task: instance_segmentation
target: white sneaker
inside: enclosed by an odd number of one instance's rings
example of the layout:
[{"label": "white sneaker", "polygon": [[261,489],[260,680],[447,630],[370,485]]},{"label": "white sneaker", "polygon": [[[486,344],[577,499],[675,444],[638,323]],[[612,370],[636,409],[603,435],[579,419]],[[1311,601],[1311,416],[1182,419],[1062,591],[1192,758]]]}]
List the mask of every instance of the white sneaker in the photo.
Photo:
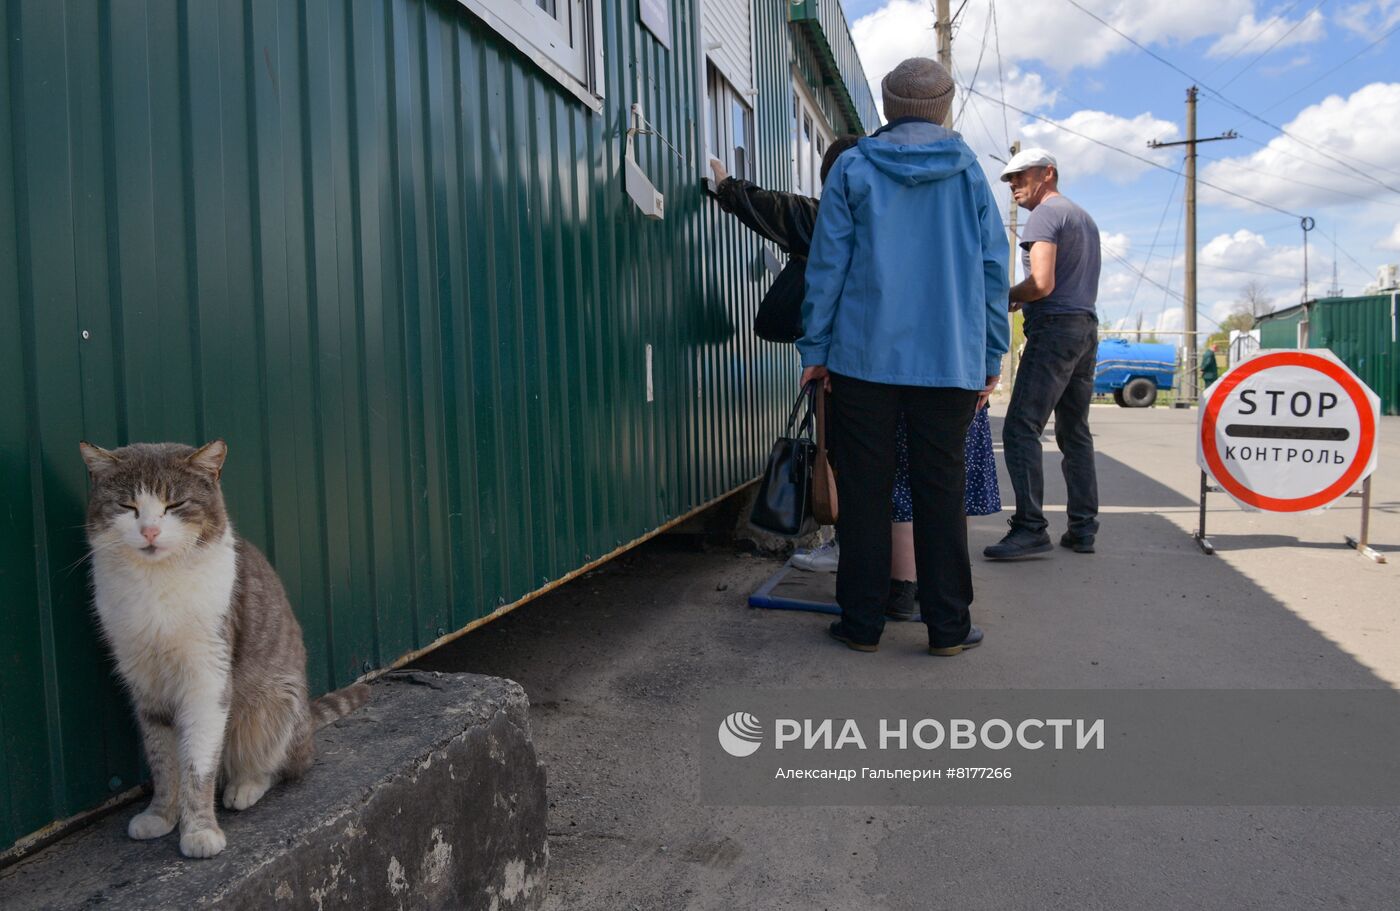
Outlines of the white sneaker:
[{"label": "white sneaker", "polygon": [[839,559],[839,542],[833,540],[811,549],[796,551],[788,562],[797,569],[812,572],[825,572],[836,573]]}]

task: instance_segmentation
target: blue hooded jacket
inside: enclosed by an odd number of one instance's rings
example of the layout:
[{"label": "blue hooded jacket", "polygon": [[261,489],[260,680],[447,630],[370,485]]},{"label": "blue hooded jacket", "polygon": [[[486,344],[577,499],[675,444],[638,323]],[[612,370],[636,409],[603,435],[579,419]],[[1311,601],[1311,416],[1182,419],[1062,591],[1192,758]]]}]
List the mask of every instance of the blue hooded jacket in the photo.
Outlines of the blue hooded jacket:
[{"label": "blue hooded jacket", "polygon": [[1009,248],[999,208],[976,157],[958,134],[927,121],[909,118],[894,122],[837,159],[823,190],[807,268],[803,318],[804,335],[797,343],[803,366],[824,365],[832,372],[874,382],[902,385],[983,389],[987,376],[997,375],[1010,338],[1007,265]]}]

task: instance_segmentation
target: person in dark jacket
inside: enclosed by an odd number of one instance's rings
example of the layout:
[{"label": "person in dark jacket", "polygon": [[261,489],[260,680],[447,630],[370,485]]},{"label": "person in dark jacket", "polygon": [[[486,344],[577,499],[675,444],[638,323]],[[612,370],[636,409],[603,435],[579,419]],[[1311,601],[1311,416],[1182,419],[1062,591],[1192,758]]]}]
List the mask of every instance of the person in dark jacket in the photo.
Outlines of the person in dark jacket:
[{"label": "person in dark jacket", "polygon": [[[778,245],[790,258],[762,300],[754,324],[755,334],[769,342],[792,343],[802,336],[801,308],[805,290],[804,272],[820,200],[796,194],[764,189],[749,181],[728,176],[722,163],[712,157],[709,162],[717,185],[715,196],[722,209],[735,216],[754,232]],[[832,141],[824,154],[820,169],[820,177],[823,182],[840,154],[856,145],[858,136],[844,135]]]},{"label": "person in dark jacket", "polygon": [[1219,378],[1219,371],[1215,347],[1211,344],[1201,358],[1201,385],[1203,389],[1213,384]]}]

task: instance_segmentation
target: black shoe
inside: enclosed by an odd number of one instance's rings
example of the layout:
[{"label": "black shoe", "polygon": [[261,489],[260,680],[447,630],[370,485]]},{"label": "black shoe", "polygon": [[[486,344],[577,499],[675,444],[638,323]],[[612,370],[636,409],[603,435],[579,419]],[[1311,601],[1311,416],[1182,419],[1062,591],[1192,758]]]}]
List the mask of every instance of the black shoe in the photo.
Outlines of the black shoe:
[{"label": "black shoe", "polygon": [[944,657],[955,656],[966,650],[980,645],[984,637],[983,631],[975,625],[970,627],[968,635],[961,644],[945,647],[938,647],[930,646],[928,651],[930,655]]},{"label": "black shoe", "polygon": [[892,579],[885,609],[885,617],[889,620],[899,622],[915,620],[919,615],[919,606],[916,600],[917,594],[917,583],[910,581]]},{"label": "black shoe", "polygon": [[983,552],[985,558],[993,560],[1013,560],[1049,552],[1054,549],[1047,532],[1034,532],[1013,526],[1010,531],[999,543],[986,547]]},{"label": "black shoe", "polygon": [[1075,553],[1090,554],[1095,552],[1095,535],[1075,536],[1069,532],[1065,532],[1060,539],[1060,546],[1072,549]]},{"label": "black shoe", "polygon": [[831,637],[845,644],[851,649],[863,652],[874,652],[878,650],[878,643],[864,643],[855,641],[848,636],[842,621],[833,621],[827,629]]}]

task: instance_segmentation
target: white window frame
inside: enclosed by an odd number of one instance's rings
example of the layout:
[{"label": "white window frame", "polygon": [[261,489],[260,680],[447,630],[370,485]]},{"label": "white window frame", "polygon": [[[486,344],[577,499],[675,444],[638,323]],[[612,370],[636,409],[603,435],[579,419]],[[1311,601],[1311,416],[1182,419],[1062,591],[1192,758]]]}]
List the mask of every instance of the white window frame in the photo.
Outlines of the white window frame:
[{"label": "white window frame", "polygon": [[[706,61],[706,126],[705,141],[707,153],[723,162],[728,173],[737,178],[756,182],[755,127],[754,106],[727,79],[714,61]],[[740,143],[734,128],[736,114],[742,118],[746,142]]]},{"label": "white window frame", "polygon": [[537,65],[595,112],[601,112],[603,97],[603,49],[601,0],[542,0],[554,6],[553,14],[540,6],[541,0],[457,0],[465,7],[513,45],[532,59]]},{"label": "white window frame", "polygon": [[821,190],[820,167],[825,150],[835,140],[835,134],[799,74],[794,69],[792,82],[793,88],[791,101],[787,106],[791,118],[791,159],[794,193],[819,198]]}]

